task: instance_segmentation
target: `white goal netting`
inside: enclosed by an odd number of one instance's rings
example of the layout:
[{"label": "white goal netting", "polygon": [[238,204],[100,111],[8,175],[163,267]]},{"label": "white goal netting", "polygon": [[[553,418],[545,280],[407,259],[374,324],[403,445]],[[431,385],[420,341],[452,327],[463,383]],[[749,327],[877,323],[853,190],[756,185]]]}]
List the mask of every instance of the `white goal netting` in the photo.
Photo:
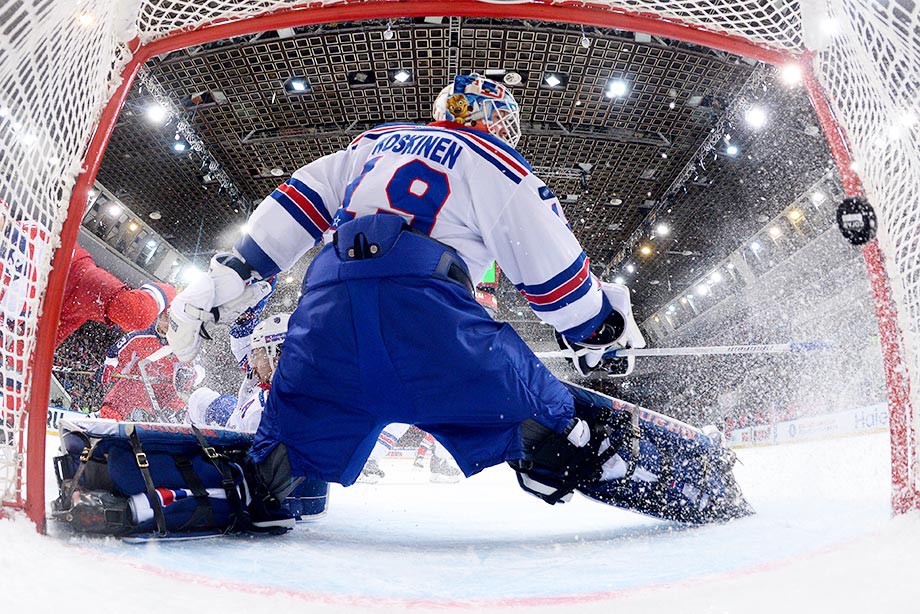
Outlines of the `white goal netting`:
[{"label": "white goal netting", "polygon": [[[130,45],[144,44],[186,31],[298,8],[301,21],[312,7],[361,7],[376,17],[393,16],[408,3],[390,4],[392,13],[370,12],[375,0],[315,2],[190,0],[0,0],[0,306],[5,314],[2,326],[3,401],[0,405],[0,499],[5,505],[22,506],[26,476],[41,476],[43,458],[31,459],[25,441],[35,348],[51,262],[67,214],[73,188],[104,106],[120,83],[122,68],[131,60]],[[917,230],[920,196],[920,127],[917,103],[920,85],[920,5],[912,0],[776,0],[762,3],[749,0],[626,0],[582,3],[559,2],[557,6],[645,18],[643,23],[672,32],[677,25],[691,32],[713,33],[789,54],[791,60],[813,49],[812,68],[848,138],[864,187],[880,218],[879,238],[896,303],[915,406],[920,389],[917,338],[920,321],[920,234]],[[462,15],[464,6],[493,7],[494,16],[513,15],[522,2],[478,4],[467,0],[449,5]],[[550,20],[555,2],[535,2]],[[73,200],[77,209],[85,203],[85,194]],[[44,425],[44,411],[32,421]],[[23,469],[30,460],[34,470]]]}]

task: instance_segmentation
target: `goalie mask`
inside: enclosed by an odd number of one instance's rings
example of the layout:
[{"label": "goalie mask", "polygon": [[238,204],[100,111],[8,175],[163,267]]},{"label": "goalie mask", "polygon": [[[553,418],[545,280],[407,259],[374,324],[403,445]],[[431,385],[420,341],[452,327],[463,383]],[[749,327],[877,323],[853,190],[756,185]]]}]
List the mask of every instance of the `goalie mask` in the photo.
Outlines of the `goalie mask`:
[{"label": "goalie mask", "polygon": [[290,314],[278,314],[266,318],[255,327],[251,336],[250,349],[250,362],[257,375],[262,383],[268,383],[277,366],[288,326]]},{"label": "goalie mask", "polygon": [[473,74],[456,76],[453,83],[440,92],[433,105],[433,118],[437,121],[452,121],[465,126],[481,128],[515,147],[521,137],[519,106],[510,92],[505,86],[493,80]]}]

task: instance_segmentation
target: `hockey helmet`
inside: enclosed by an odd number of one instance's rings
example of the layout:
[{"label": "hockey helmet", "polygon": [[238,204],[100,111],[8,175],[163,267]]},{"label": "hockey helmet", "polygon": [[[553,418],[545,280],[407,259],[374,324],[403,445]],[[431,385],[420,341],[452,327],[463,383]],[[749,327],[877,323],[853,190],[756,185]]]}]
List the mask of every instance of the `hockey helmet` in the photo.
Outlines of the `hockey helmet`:
[{"label": "hockey helmet", "polygon": [[278,357],[280,353],[287,331],[290,314],[277,314],[266,318],[255,327],[252,333],[250,347],[252,352],[258,349],[264,349],[268,355],[272,368],[276,367]]},{"label": "hockey helmet", "polygon": [[433,118],[437,121],[452,121],[465,126],[480,127],[515,147],[521,137],[519,106],[510,92],[504,85],[476,74],[456,76],[451,84],[442,89],[433,104]]}]

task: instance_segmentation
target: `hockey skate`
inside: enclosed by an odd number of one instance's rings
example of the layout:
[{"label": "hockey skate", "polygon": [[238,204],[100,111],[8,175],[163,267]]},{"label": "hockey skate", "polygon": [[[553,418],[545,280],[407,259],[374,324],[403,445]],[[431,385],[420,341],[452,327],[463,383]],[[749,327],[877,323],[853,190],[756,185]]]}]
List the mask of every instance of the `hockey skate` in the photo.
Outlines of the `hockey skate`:
[{"label": "hockey skate", "polygon": [[380,469],[378,462],[375,460],[368,460],[357,480],[357,482],[362,483],[375,484],[385,477],[385,472]]},{"label": "hockey skate", "polygon": [[455,483],[459,482],[462,472],[452,461],[438,457],[437,455],[433,455],[430,462],[430,481],[434,483]]}]

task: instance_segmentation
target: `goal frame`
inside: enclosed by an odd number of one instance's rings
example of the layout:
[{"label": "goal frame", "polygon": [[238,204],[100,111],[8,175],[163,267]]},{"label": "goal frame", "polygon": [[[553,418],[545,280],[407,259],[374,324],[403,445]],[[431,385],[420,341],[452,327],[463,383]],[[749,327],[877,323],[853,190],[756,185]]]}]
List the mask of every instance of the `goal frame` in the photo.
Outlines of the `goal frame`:
[{"label": "goal frame", "polygon": [[[593,2],[514,3],[453,0],[448,3],[431,0],[345,0],[335,5],[304,5],[284,8],[235,21],[214,22],[178,31],[143,45],[136,39],[128,45],[133,55],[121,74],[122,80],[103,109],[93,135],[88,144],[79,175],[70,196],[67,214],[60,237],[61,243],[54,255],[37,330],[37,344],[30,363],[31,391],[27,408],[26,456],[23,476],[24,492],[13,506],[23,508],[40,532],[45,532],[45,462],[46,416],[50,390],[54,345],[68,268],[87,201],[119,114],[140,68],[152,57],[211,41],[276,29],[333,22],[412,17],[437,16],[524,19],[585,25],[631,31],[683,41],[777,65],[795,62],[801,66],[804,86],[824,132],[847,196],[863,196],[860,179],[851,167],[852,161],[848,141],[811,69],[811,55],[795,53],[647,12],[633,12]],[[916,507],[918,498],[909,474],[912,462],[909,389],[896,308],[887,279],[883,256],[875,239],[862,248],[876,307],[888,394],[892,459],[892,510],[899,514]]]}]

